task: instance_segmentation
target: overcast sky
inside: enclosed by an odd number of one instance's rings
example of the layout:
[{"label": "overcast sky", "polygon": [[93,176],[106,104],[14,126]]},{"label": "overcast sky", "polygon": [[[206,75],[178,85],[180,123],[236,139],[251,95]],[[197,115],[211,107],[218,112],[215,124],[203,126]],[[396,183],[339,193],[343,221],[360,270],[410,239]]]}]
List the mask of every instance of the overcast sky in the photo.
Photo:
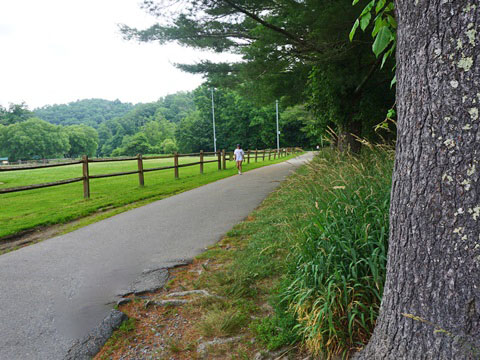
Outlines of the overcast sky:
[{"label": "overcast sky", "polygon": [[192,90],[202,82],[201,77],[181,72],[174,67],[173,63],[193,63],[207,57],[213,60],[220,60],[218,55],[207,54],[173,44],[161,46],[154,43],[144,43],[128,42],[122,39],[117,24],[121,23],[142,28],[154,23],[155,19],[140,9],[140,0],[0,0],[0,105],[5,107],[10,103],[26,102],[30,109],[49,104],[59,104],[87,98],[119,99],[124,102],[147,102],[156,100],[162,96],[182,90]]}]

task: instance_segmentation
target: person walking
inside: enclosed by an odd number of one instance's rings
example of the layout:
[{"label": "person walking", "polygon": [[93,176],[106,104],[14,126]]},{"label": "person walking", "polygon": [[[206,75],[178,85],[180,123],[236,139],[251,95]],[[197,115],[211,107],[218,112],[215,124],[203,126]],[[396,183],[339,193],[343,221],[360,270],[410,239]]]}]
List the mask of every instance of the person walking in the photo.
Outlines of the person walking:
[{"label": "person walking", "polygon": [[242,164],[244,157],[244,152],[242,149],[240,144],[237,144],[237,148],[235,149],[234,154],[235,159],[237,168],[238,170],[238,174],[241,175],[242,173]]}]

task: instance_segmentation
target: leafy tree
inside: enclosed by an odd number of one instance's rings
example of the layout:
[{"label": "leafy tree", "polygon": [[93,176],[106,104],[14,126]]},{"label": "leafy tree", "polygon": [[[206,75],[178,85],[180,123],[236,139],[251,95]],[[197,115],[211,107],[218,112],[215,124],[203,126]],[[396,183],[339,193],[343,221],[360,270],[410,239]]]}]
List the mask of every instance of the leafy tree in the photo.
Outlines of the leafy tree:
[{"label": "leafy tree", "polygon": [[[329,119],[350,146],[357,146],[349,134],[363,135],[371,133],[370,124],[363,125],[363,119],[370,119],[372,114],[363,104],[377,103],[383,93],[383,104],[381,108],[386,110],[393,102],[393,93],[388,89],[389,75],[387,71],[379,70],[378,61],[369,49],[374,40],[362,33],[351,43],[348,36],[356,15],[356,10],[350,6],[350,0],[330,1],[301,1],[281,0],[277,1],[247,0],[239,2],[228,0],[192,0],[183,2],[184,6],[169,7],[174,1],[144,1],[144,8],[161,19],[161,23],[143,30],[123,26],[122,30],[126,38],[143,41],[178,42],[183,45],[220,52],[231,52],[242,56],[242,62],[215,64],[207,61],[194,65],[179,65],[183,70],[205,74],[212,85],[237,88],[242,95],[247,95],[256,102],[265,105],[272,104],[274,99],[281,98],[284,106],[303,103],[308,99],[315,114],[321,114],[329,111],[328,104],[309,94],[328,92],[341,109]],[[306,83],[317,76],[321,78],[310,82],[310,89],[305,93]],[[337,81],[338,72],[342,81]]]},{"label": "leafy tree", "polygon": [[72,158],[81,157],[82,155],[95,156],[98,145],[98,135],[97,131],[93,128],[85,125],[72,125],[66,127],[63,129],[64,133],[68,136],[70,147],[69,151],[66,154],[67,157]]},{"label": "leafy tree", "polygon": [[364,87],[364,94],[356,92],[357,85],[362,81],[361,77],[355,75],[354,69],[348,64],[352,61],[346,58],[344,63],[329,64],[313,69],[308,86],[309,97],[308,106],[315,113],[317,131],[324,133],[328,126],[336,131],[340,138],[339,147],[349,146],[354,149],[358,149],[360,145],[354,137],[348,135],[353,134],[374,140],[376,139],[374,129],[394,102],[394,97],[389,88],[390,77],[386,72],[384,77],[378,78],[379,82]]},{"label": "leafy tree", "polygon": [[140,132],[132,136],[125,136],[120,147],[114,150],[112,154],[113,156],[124,155],[130,156],[134,156],[138,154],[146,154],[151,153],[151,147],[148,143],[148,140],[144,133]]},{"label": "leafy tree", "polygon": [[98,133],[98,140],[97,155],[102,156],[106,156],[110,154],[111,154],[114,149],[111,146],[113,136],[113,132],[112,128],[105,123],[103,123],[98,127],[97,131]]},{"label": "leafy tree", "polygon": [[67,135],[63,132],[61,127],[53,125],[47,122],[37,118],[32,118],[25,121],[17,123],[8,126],[4,130],[4,138],[2,146],[3,150],[12,161],[20,160],[26,160],[40,158],[55,158],[60,157],[69,151],[70,147]]},{"label": "leafy tree", "polygon": [[84,99],[66,104],[56,105],[48,105],[34,110],[35,116],[54,124],[68,126],[66,125],[82,124],[97,128],[104,122],[117,117],[121,117],[133,109],[134,105],[127,103],[123,103],[118,100],[112,101],[101,99]]},{"label": "leafy tree", "polygon": [[166,139],[170,139],[174,138],[175,130],[175,124],[168,121],[163,117],[160,121],[156,120],[148,122],[142,127],[142,131],[147,138],[148,142],[152,148],[153,152],[163,152],[162,148],[162,144]]},{"label": "leafy tree", "polygon": [[128,134],[118,119],[114,119],[107,122],[101,126],[99,133],[99,155],[103,156],[107,156],[111,155],[113,151],[117,148],[121,146],[124,137]]},{"label": "leafy tree", "polygon": [[0,157],[4,157],[8,156],[6,145],[6,136],[7,127],[1,124],[0,125]]},{"label": "leafy tree", "polygon": [[33,113],[29,110],[28,111],[28,107],[24,102],[19,104],[10,104],[8,110],[0,106],[0,124],[5,125],[15,124],[16,123],[25,121],[28,119],[33,117]]},{"label": "leafy tree", "polygon": [[[363,32],[372,24],[373,29],[371,35],[375,40],[372,46],[372,50],[377,57],[383,53],[381,67],[394,52],[396,47],[396,35],[397,23],[395,19],[394,8],[394,2],[391,0],[370,0],[363,9],[353,26],[349,36],[351,41],[352,41],[359,26]],[[360,0],[354,0],[353,5],[357,4]]]},{"label": "leafy tree", "polygon": [[121,117],[108,120],[102,125],[99,131],[99,155],[104,156],[110,156],[114,150],[122,146],[123,140],[125,136],[132,136],[139,132],[146,123],[155,119],[155,113],[157,109],[156,103],[139,104],[130,111]]},{"label": "leafy tree", "polygon": [[480,295],[478,284],[480,278],[479,213],[479,200],[480,186],[478,168],[478,156],[480,149],[478,138],[478,103],[480,67],[478,60],[478,36],[480,21],[477,5],[470,1],[451,1],[429,0],[421,1],[397,0],[395,4],[398,24],[397,43],[397,91],[398,131],[390,213],[390,232],[387,273],[381,307],[375,330],[369,344],[355,359],[478,359],[480,355]]},{"label": "leafy tree", "polygon": [[[276,148],[276,115],[274,106],[259,106],[232,90],[218,89],[214,91],[217,149],[234,149],[237,143],[241,143],[244,149],[267,148]],[[197,111],[192,113],[182,120],[177,128],[175,135],[180,152],[196,152],[200,150],[213,151],[213,137],[211,91],[205,84],[194,91],[194,99]],[[292,115],[284,120],[280,115],[281,146],[309,146],[309,140],[301,129],[303,120],[294,119]]]},{"label": "leafy tree", "polygon": [[312,112],[304,105],[295,105],[297,106],[290,107],[281,113],[280,122],[281,133],[280,137],[282,145],[289,147],[300,146],[313,147],[317,145],[323,144],[323,135],[325,131],[318,127],[318,121]]},{"label": "leafy tree", "polygon": [[168,138],[163,141],[161,145],[161,152],[165,154],[171,154],[178,150],[175,140]]},{"label": "leafy tree", "polygon": [[164,118],[173,123],[178,124],[187,114],[195,109],[195,105],[193,99],[193,93],[189,92],[177,92],[177,93],[168,95],[158,100],[158,106],[157,112],[161,114]]},{"label": "leafy tree", "polygon": [[210,121],[203,117],[199,111],[194,111],[196,112],[189,113],[180,123],[176,130],[175,136],[179,151],[183,153],[187,153],[196,152],[200,150],[213,151],[213,132]]}]

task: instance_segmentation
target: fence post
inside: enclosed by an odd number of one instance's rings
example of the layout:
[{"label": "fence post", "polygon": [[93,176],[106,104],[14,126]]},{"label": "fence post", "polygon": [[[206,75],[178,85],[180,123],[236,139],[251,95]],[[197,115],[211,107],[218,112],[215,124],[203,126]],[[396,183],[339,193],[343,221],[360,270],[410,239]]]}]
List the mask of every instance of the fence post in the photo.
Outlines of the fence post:
[{"label": "fence post", "polygon": [[248,150],[247,153],[247,162],[249,165],[250,161],[250,150]]},{"label": "fence post", "polygon": [[139,175],[139,183],[140,187],[144,187],[144,178],[143,165],[143,161],[142,154],[137,154],[137,160]]},{"label": "fence post", "polygon": [[271,150],[270,148],[268,154],[269,152],[269,157],[268,159],[270,162],[271,158]]},{"label": "fence post", "polygon": [[174,168],[175,178],[178,179],[179,177],[178,159],[178,152],[175,152],[174,155]]},{"label": "fence post", "polygon": [[265,161],[265,154],[266,150],[264,148],[263,153],[262,161]]},{"label": "fence post", "polygon": [[83,178],[83,182],[84,198],[89,200],[90,196],[89,177],[88,157],[87,155],[83,155],[82,162]]},{"label": "fence post", "polygon": [[218,163],[218,170],[221,170],[222,166],[221,168],[221,151],[219,150],[217,151]]},{"label": "fence post", "polygon": [[200,150],[200,174],[203,174],[204,168],[203,170],[204,164],[204,154],[203,150]]},{"label": "fence post", "polygon": [[256,149],[255,152],[255,162],[257,162],[258,156],[258,149]]},{"label": "fence post", "polygon": [[226,152],[224,148],[222,151],[223,170],[226,170]]}]

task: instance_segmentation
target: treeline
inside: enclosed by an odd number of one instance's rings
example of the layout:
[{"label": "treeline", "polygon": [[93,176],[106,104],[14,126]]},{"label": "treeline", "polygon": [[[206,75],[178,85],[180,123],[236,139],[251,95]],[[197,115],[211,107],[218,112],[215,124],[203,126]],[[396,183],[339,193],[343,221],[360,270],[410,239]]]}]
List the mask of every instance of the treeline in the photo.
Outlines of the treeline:
[{"label": "treeline", "polygon": [[[0,156],[6,156],[12,161],[46,158],[58,158],[62,157],[75,158],[84,154],[101,157],[143,154],[159,154],[177,151],[187,153],[202,150],[213,151],[213,137],[211,91],[205,84],[192,92],[181,92],[163,97],[155,102],[135,105],[99,99],[82,100],[63,105],[51,105],[30,111],[26,104],[13,104],[7,109],[0,107]],[[275,104],[260,106],[233,90],[216,89],[214,93],[217,149],[231,149],[238,143],[242,143],[245,148],[264,148],[276,146]],[[300,104],[280,112],[281,146],[312,146],[320,141],[314,125],[315,119],[310,111]]]},{"label": "treeline", "polygon": [[[162,8],[170,9],[164,13],[156,11],[157,1],[145,1],[145,9],[160,18],[167,16],[168,20],[147,29],[138,29],[122,26],[124,38],[142,41],[178,42],[184,45],[211,51],[236,53],[242,55],[242,61],[231,63],[212,63],[206,60],[196,64],[177,64],[181,69],[204,76],[207,82],[192,92],[183,92],[166,96],[155,102],[144,104],[134,104],[96,99],[82,100],[64,105],[49,105],[29,112],[24,104],[11,105],[9,109],[0,108],[0,155],[18,159],[37,157],[77,156],[83,153],[100,156],[134,155],[140,153],[192,152],[200,150],[213,151],[213,138],[210,88],[215,87],[217,148],[231,148],[238,142],[246,148],[275,147],[275,99],[280,101],[281,146],[310,146],[321,144],[332,129],[337,135],[336,142],[340,148],[359,149],[358,137],[374,141],[380,139],[374,128],[385,119],[388,109],[395,105],[394,91],[391,87],[394,64],[393,58],[376,57],[372,51],[374,28],[372,33],[358,31],[352,42],[349,35],[359,11],[351,6],[351,0],[316,2],[281,1],[269,3],[254,0],[234,5],[227,1],[188,1],[191,6],[178,8],[173,0],[166,0]],[[40,130],[56,135],[55,141],[47,144],[48,136],[35,137],[31,132]],[[363,21],[358,29],[365,30],[369,23]],[[360,0],[360,6],[369,4],[368,0]],[[41,119],[53,126],[40,125]],[[263,20],[251,14],[263,14]],[[91,142],[84,141],[86,135]]]},{"label": "treeline", "polygon": [[[158,19],[157,23],[146,29],[137,29],[124,24],[121,29],[125,39],[146,42],[164,43],[175,42],[187,47],[221,53],[232,53],[241,56],[241,61],[216,63],[206,60],[193,64],[176,64],[181,70],[204,76],[210,86],[233,89],[245,100],[250,101],[269,112],[275,100],[279,99],[282,108],[304,118],[302,128],[307,128],[305,132],[297,132],[292,127],[292,136],[316,136],[317,141],[331,129],[338,135],[337,144],[342,148],[350,147],[355,151],[360,148],[357,138],[366,138],[373,141],[380,139],[374,130],[395,102],[392,86],[394,60],[392,56],[383,58],[380,54],[385,50],[391,54],[393,48],[385,48],[395,39],[390,30],[382,32],[376,39],[372,37],[387,25],[395,23],[392,13],[393,3],[385,1],[355,0],[356,7],[352,7],[352,0],[320,1],[293,1],[289,0],[269,1],[249,0],[238,2],[227,0],[186,0],[180,8],[175,0],[143,0],[142,8]],[[357,24],[356,20],[362,7],[366,9]],[[358,30],[350,40],[353,23]]]},{"label": "treeline", "polygon": [[111,101],[100,99],[90,99],[86,100],[79,100],[68,104],[52,105],[47,105],[34,110],[34,115],[39,118],[56,125],[61,125],[65,126],[72,125],[85,125],[96,128],[102,123],[113,118],[122,117],[134,108],[134,105],[130,103],[123,103],[119,100]]}]

